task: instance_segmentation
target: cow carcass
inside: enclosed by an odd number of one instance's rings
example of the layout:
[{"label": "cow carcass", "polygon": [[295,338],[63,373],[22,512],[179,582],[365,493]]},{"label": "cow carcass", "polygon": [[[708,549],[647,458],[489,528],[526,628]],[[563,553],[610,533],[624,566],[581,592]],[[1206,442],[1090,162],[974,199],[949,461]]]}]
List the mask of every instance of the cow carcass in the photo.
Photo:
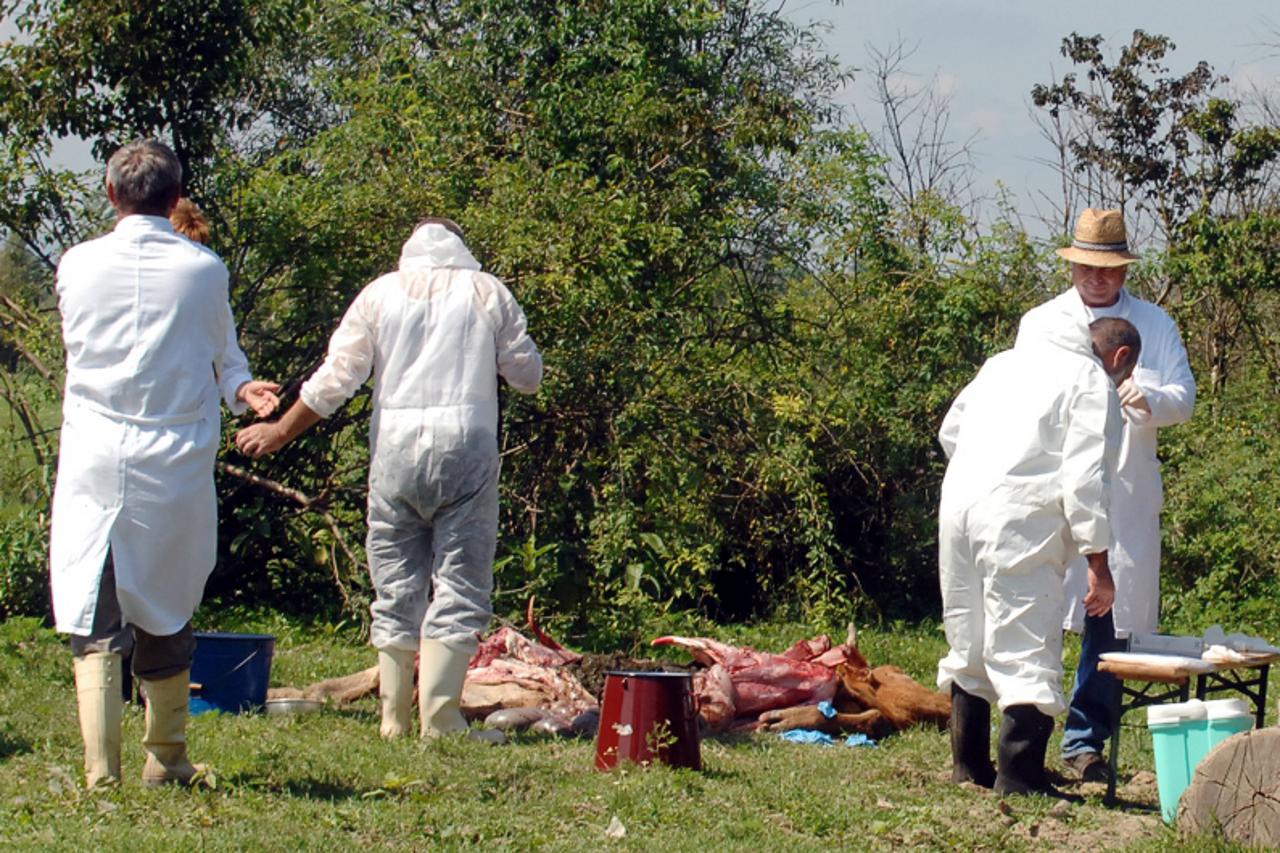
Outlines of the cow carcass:
[{"label": "cow carcass", "polygon": [[[832,733],[859,732],[876,738],[919,724],[945,727],[950,711],[950,698],[921,685],[899,668],[890,664],[872,668],[856,645],[856,635],[851,628],[847,642],[835,647],[826,635],[799,642],[780,654],[733,646],[712,639],[669,636],[653,640],[654,645],[674,645],[685,649],[707,668],[694,674],[694,689],[700,715],[712,731],[757,728],[774,731],[808,728]],[[828,700],[836,713],[824,712],[819,704]]]},{"label": "cow carcass", "polygon": [[542,708],[569,720],[598,707],[597,699],[585,689],[567,666],[581,660],[581,655],[559,647],[555,648],[530,640],[510,627],[504,627],[483,641],[469,665],[461,699],[461,711],[470,720],[484,719],[496,710],[518,708]]}]

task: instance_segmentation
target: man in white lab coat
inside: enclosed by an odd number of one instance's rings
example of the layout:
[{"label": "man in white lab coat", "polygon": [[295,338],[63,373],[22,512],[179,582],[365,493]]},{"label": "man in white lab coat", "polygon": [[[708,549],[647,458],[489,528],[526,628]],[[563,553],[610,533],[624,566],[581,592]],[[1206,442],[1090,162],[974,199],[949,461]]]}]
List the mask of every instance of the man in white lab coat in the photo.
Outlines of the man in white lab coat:
[{"label": "man in white lab coat", "polygon": [[[1119,403],[1113,383],[1127,378],[1142,343],[1126,321],[1110,319],[1059,330],[1043,339],[1028,340],[989,359],[952,404],[939,436],[949,459],[939,510],[939,565],[948,653],[939,664],[938,686],[952,694],[953,779],[993,787],[1000,794],[1048,791],[1043,758],[1055,716],[1063,709],[1061,625],[1065,608],[1062,581],[1067,563],[1077,555],[1087,556],[1089,565],[1088,611],[1099,615],[1109,609],[1113,590],[1108,570],[1110,478],[1120,441]],[[1003,716],[996,768],[989,756],[990,705],[997,701]]]},{"label": "man in white lab coat", "polygon": [[228,271],[214,253],[175,233],[168,218],[180,196],[182,169],[173,151],[157,141],[139,141],[123,146],[108,160],[106,192],[119,217],[112,233],[69,249],[58,264],[57,291],[67,363],[58,473],[52,509],[50,571],[56,627],[71,636],[88,785],[119,780],[123,657],[132,654],[133,674],[141,680],[147,700],[144,783],[189,782],[197,770],[186,758],[185,729],[194,638],[190,622],[216,558],[216,502],[213,472],[220,436],[220,396],[236,414],[251,406],[261,416],[275,411],[277,385],[253,380],[237,340],[228,300]]},{"label": "man in white lab coat", "polygon": [[1176,324],[1164,310],[1129,293],[1124,287],[1127,266],[1140,258],[1130,252],[1121,211],[1087,209],[1079,216],[1072,246],[1057,251],[1070,262],[1073,288],[1028,312],[1022,319],[1017,341],[1042,338],[1051,330],[1066,328],[1083,318],[1118,317],[1131,321],[1143,339],[1142,355],[1131,377],[1119,389],[1124,425],[1111,519],[1114,538],[1109,559],[1116,586],[1116,603],[1109,613],[1094,617],[1082,606],[1086,568],[1080,559],[1068,567],[1066,628],[1083,634],[1081,655],[1062,742],[1063,761],[1086,781],[1104,781],[1109,772],[1101,751],[1112,732],[1112,717],[1120,686],[1114,677],[1096,670],[1100,654],[1126,649],[1129,634],[1155,632],[1158,623],[1160,550],[1159,515],[1163,502],[1160,466],[1157,456],[1157,429],[1189,420],[1195,402],[1196,386]]},{"label": "man in white lab coat", "polygon": [[[542,362],[519,305],[499,279],[484,273],[464,243],[460,228],[448,219],[428,219],[404,243],[398,271],[377,278],[355,298],[332,337],[326,360],[301,388],[300,398],[278,422],[252,425],[236,435],[239,449],[255,458],[276,451],[343,404],[374,373],[375,379],[370,441],[367,553],[375,593],[371,639],[378,650],[383,737],[396,737],[408,731],[412,708],[414,656],[418,654],[420,733],[426,737],[468,731],[459,704],[467,666],[490,619],[493,563],[498,523],[498,376],[522,393],[534,393],[542,380]],[[502,733],[476,731],[473,738],[499,740]]]}]

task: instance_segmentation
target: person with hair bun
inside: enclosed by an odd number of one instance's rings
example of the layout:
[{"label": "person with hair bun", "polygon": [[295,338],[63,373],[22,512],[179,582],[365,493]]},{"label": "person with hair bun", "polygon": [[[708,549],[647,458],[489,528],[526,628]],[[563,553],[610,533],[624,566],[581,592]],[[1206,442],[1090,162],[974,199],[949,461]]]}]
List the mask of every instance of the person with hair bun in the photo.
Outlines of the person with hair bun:
[{"label": "person with hair bun", "polygon": [[175,231],[196,243],[207,246],[210,242],[211,231],[208,219],[198,205],[186,197],[182,197],[178,201],[169,217]]}]

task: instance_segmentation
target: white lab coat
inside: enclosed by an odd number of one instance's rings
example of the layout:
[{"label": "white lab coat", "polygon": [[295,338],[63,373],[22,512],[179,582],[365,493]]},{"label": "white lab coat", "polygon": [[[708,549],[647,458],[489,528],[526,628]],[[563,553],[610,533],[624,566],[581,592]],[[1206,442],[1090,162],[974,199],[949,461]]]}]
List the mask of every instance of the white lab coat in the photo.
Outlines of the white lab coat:
[{"label": "white lab coat", "polygon": [[467,640],[486,629],[491,613],[492,568],[498,521],[497,378],[502,375],[515,390],[531,394],[541,383],[542,361],[519,305],[501,281],[483,272],[460,238],[435,224],[418,227],[403,248],[399,271],[377,278],[356,297],[333,334],[326,360],[303,385],[299,396],[311,410],[327,418],[374,373],[373,410],[370,426],[369,527],[366,546],[375,593],[371,639],[376,648],[416,649],[422,636],[447,642]]},{"label": "white lab coat", "polygon": [[1068,562],[1075,556],[1107,550],[1112,536],[1108,515],[1111,475],[1120,439],[1120,407],[1113,384],[1092,352],[1088,328],[1083,323],[1051,339],[1027,341],[989,359],[949,409],[938,436],[950,460],[943,482],[939,520],[939,568],[949,652],[939,664],[938,686],[945,690],[954,684],[1001,707],[1030,704],[1053,716],[1066,709],[1062,692],[1061,625],[1064,608],[1062,578]]},{"label": "white lab coat", "polygon": [[121,218],[111,233],[67,250],[57,269],[57,289],[67,364],[58,472],[52,509],[50,568],[55,619],[57,630],[83,636],[90,634],[104,561],[110,545],[123,621],[159,636],[174,634],[191,619],[216,559],[216,502],[212,469],[220,438],[219,394],[237,414],[246,408],[234,398],[238,387],[251,379],[245,355],[239,348],[229,306],[227,269],[213,252],[178,235],[164,217],[133,215]]},{"label": "white lab coat", "polygon": [[[1114,539],[1109,554],[1110,568],[1117,588],[1112,614],[1118,637],[1134,632],[1155,632],[1159,618],[1160,514],[1163,502],[1162,485],[1157,449],[1157,429],[1189,420],[1194,406],[1196,387],[1184,346],[1175,323],[1164,310],[1121,289],[1116,305],[1103,308],[1088,308],[1074,288],[1027,312],[1020,325],[1017,342],[1045,336],[1049,331],[1105,316],[1125,318],[1135,326],[1142,340],[1141,354],[1133,375],[1151,408],[1150,414],[1128,407],[1122,409],[1124,424],[1111,517]],[[1066,592],[1069,607],[1063,627],[1078,632],[1083,630],[1087,569],[1083,560],[1077,560],[1067,569]]]}]

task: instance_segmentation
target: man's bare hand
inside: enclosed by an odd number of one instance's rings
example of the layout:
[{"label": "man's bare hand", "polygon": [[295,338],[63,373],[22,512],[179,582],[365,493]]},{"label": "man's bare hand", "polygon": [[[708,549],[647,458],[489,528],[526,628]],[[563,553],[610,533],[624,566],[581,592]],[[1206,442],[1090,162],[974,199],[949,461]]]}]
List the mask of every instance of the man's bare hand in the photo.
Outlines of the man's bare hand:
[{"label": "man's bare hand", "polygon": [[279,400],[277,393],[281,387],[278,383],[256,380],[251,380],[242,384],[237,390],[236,398],[246,403],[260,419],[269,416],[275,412],[279,405]]},{"label": "man's bare hand", "polygon": [[1107,551],[1086,554],[1088,566],[1087,576],[1088,580],[1088,589],[1083,601],[1087,614],[1094,617],[1102,616],[1111,610],[1115,597],[1115,584],[1109,568],[1109,560]]},{"label": "man's bare hand", "polygon": [[236,435],[235,439],[237,447],[244,454],[255,459],[279,450],[286,442],[285,434],[277,422],[253,424],[240,430]]},{"label": "man's bare hand", "polygon": [[1085,610],[1088,614],[1095,617],[1102,616],[1111,610],[1115,597],[1115,590],[1113,582],[1109,579],[1102,581],[1096,581],[1091,577],[1088,591],[1084,599]]},{"label": "man's bare hand", "polygon": [[1141,389],[1130,376],[1118,386],[1117,391],[1121,404],[1150,414],[1151,409]]}]

